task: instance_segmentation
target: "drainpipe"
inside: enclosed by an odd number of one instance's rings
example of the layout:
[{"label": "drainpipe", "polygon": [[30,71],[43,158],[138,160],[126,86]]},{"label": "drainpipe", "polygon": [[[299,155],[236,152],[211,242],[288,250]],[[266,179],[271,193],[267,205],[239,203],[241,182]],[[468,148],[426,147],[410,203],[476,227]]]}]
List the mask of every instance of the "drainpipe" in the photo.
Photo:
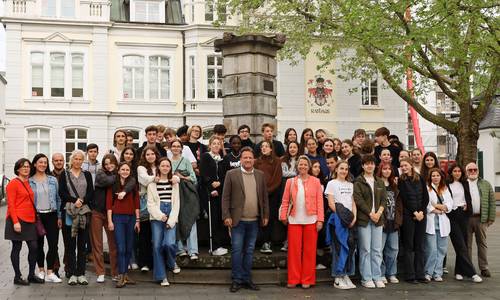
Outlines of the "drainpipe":
[{"label": "drainpipe", "polygon": [[182,103],[183,109],[183,125],[186,125],[186,102],[185,104],[186,98],[186,56],[185,37],[185,31],[183,30],[181,31],[182,37],[182,56],[183,64],[182,62],[183,67],[182,71],[183,77],[182,75],[183,89],[183,105]]}]

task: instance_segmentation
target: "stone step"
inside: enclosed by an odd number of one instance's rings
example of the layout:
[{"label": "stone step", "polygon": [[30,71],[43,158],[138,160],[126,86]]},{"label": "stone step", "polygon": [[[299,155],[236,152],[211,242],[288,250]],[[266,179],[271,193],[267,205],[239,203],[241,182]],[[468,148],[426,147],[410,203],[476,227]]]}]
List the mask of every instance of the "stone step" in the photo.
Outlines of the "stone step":
[{"label": "stone step", "polygon": [[[168,273],[168,279],[170,283],[177,284],[194,284],[217,285],[227,285],[231,284],[231,269],[195,269],[181,268],[181,272],[178,274]],[[256,269],[252,271],[252,279],[256,284],[273,285],[286,285],[287,281],[287,269]],[[139,282],[153,282],[152,271],[146,272],[140,272],[139,270],[129,271],[129,276],[133,279]],[[330,270],[317,270],[316,275],[316,279],[317,283],[321,283],[334,282],[330,275]],[[109,274],[109,267],[107,264],[106,269],[106,273]]]}]

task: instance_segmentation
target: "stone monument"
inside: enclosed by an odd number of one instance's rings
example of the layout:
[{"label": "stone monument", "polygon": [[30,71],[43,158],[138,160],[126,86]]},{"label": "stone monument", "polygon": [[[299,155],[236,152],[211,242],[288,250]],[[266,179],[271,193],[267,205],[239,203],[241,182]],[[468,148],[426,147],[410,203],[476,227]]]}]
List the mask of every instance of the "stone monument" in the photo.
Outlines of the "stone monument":
[{"label": "stone monument", "polygon": [[245,124],[251,128],[251,135],[256,142],[260,140],[261,127],[262,123],[271,123],[275,125],[277,131],[276,121],[277,109],[276,91],[277,87],[276,79],[277,71],[276,53],[282,47],[285,41],[285,35],[268,36],[251,34],[239,36],[226,32],[222,39],[218,39],[214,43],[216,51],[221,52],[223,59],[223,80],[222,87],[224,124],[228,130],[227,135],[235,135],[239,126]]}]

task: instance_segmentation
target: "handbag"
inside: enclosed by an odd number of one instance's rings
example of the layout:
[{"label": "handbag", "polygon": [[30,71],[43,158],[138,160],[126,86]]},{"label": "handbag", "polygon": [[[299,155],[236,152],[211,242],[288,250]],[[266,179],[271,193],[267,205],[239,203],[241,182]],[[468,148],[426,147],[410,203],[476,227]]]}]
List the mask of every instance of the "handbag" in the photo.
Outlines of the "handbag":
[{"label": "handbag", "polygon": [[34,201],[35,200],[31,198],[29,191],[22,181],[19,178],[15,178],[21,183],[28,193],[29,197],[34,209],[35,213],[35,226],[37,234],[37,236],[42,237],[46,235],[47,233],[45,228],[37,212],[36,207]]}]

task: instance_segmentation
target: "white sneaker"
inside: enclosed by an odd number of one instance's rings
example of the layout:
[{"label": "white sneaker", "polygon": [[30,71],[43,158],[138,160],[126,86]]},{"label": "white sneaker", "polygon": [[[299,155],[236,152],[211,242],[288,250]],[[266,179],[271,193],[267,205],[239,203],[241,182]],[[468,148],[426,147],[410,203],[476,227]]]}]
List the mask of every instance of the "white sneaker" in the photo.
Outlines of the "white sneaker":
[{"label": "white sneaker", "polygon": [[198,260],[199,259],[198,254],[194,253],[190,255],[190,260],[193,261]]},{"label": "white sneaker", "polygon": [[112,279],[113,282],[117,282],[119,278],[117,277],[119,276],[113,276]]},{"label": "white sneaker", "polygon": [[434,281],[439,282],[443,282],[443,278],[440,276],[436,276],[435,278],[434,276]]},{"label": "white sneaker", "polygon": [[[455,277],[456,280],[461,281],[464,279],[462,275],[460,274],[456,274]],[[474,276],[476,276],[475,274]]]},{"label": "white sneaker", "polygon": [[433,278],[429,275],[425,275],[424,277],[427,282],[430,282],[432,279]]},{"label": "white sneaker", "polygon": [[212,251],[212,255],[217,256],[222,256],[227,254],[228,252],[228,250],[226,248],[220,247],[218,248],[214,251]]},{"label": "white sneaker", "polygon": [[88,282],[85,276],[83,275],[79,276],[78,275],[77,280],[78,284],[83,285],[88,285]]},{"label": "white sneaker", "polygon": [[349,289],[349,286],[345,283],[343,278],[341,277],[336,277],[334,281],[334,286],[335,288],[344,290]]},{"label": "white sneaker", "polygon": [[68,285],[72,285],[71,286],[78,284],[77,277],[73,275],[74,276],[71,276],[68,280]]},{"label": "white sneaker", "polygon": [[362,286],[366,288],[376,288],[376,287],[375,283],[371,280],[370,281],[362,282]]},{"label": "white sneaker", "polygon": [[177,252],[176,255],[180,257],[183,257],[188,255],[187,251],[183,250],[181,250]]},{"label": "white sneaker", "polygon": [[352,289],[356,288],[356,285],[353,284],[348,275],[345,275],[343,278],[344,281],[349,288]]},{"label": "white sneaker", "polygon": [[98,275],[96,281],[98,283],[103,283],[105,280],[105,276],[103,275]]},{"label": "white sneaker", "polygon": [[475,283],[481,283],[483,281],[481,277],[478,275],[476,274],[472,276],[472,281]]},{"label": "white sneaker", "polygon": [[389,282],[393,284],[395,284],[399,283],[399,281],[397,277],[393,275],[389,277]]},{"label": "white sneaker", "polygon": [[45,277],[45,282],[60,283],[62,282],[62,279],[61,279],[56,275],[53,273],[50,274]]},{"label": "white sneaker", "polygon": [[146,272],[150,271],[149,267],[145,266],[144,265],[141,269],[141,272]]},{"label": "white sneaker", "polygon": [[384,276],[381,278],[381,281],[385,284],[389,283],[388,282],[387,278]]},{"label": "white sneaker", "polygon": [[176,262],[174,268],[172,272],[175,274],[179,274],[181,271],[181,270],[180,268],[177,264]]},{"label": "white sneaker", "polygon": [[164,280],[163,278],[163,281],[159,284],[162,286],[169,286],[170,285],[166,277]]},{"label": "white sneaker", "polygon": [[384,288],[386,287],[383,281],[382,280],[379,280],[375,281],[375,286],[378,288]]},{"label": "white sneaker", "polygon": [[43,280],[45,280],[45,277],[46,275],[44,271],[42,271],[38,273],[37,276],[39,278]]},{"label": "white sneaker", "polygon": [[139,268],[139,267],[136,263],[132,263],[131,265],[131,269],[134,270],[140,269]]},{"label": "white sneaker", "polygon": [[316,269],[317,270],[323,270],[328,268],[322,264],[317,264]]}]

